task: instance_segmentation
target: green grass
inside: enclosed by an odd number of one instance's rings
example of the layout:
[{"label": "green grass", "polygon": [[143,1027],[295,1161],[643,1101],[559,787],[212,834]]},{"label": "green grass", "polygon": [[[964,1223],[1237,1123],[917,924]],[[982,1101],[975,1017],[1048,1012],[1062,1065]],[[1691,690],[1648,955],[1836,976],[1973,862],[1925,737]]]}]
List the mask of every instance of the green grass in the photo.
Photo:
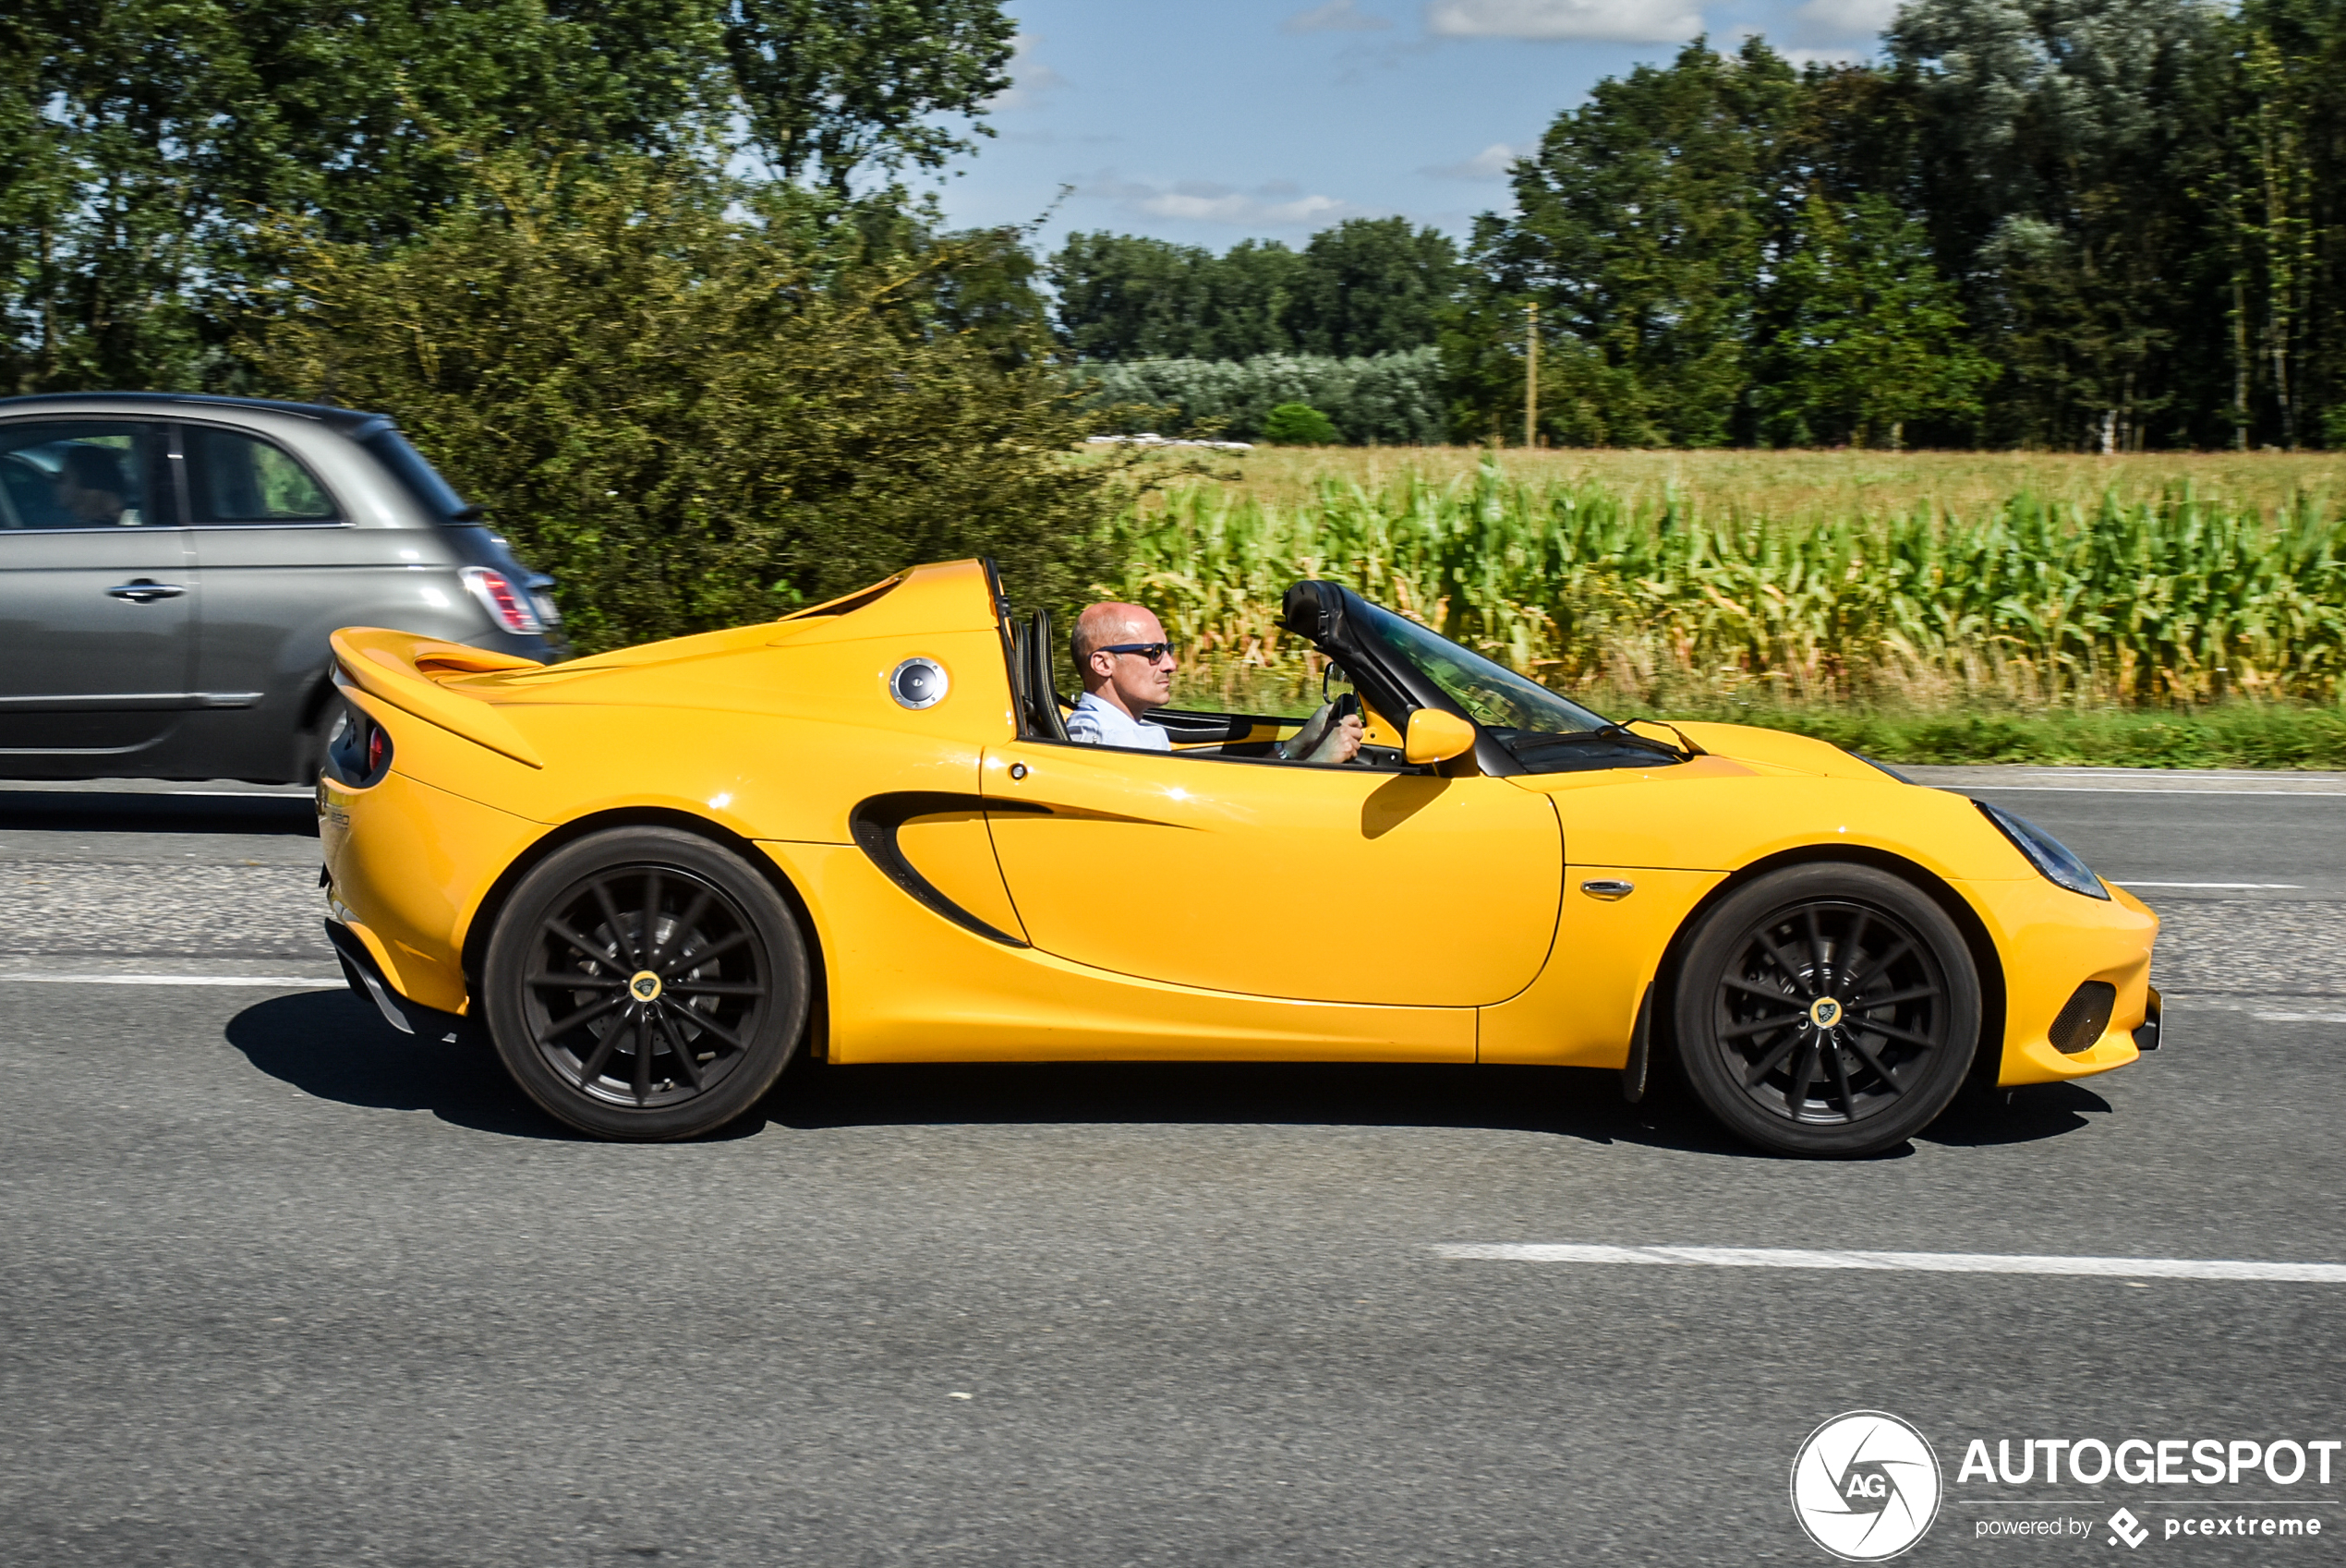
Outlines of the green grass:
[{"label": "green grass", "polygon": [[1670,717],[1760,725],[1811,735],[1886,763],[2061,765],[2153,768],[2346,769],[2346,717],[2334,710],[2277,705],[2235,704],[2186,712],[2128,711],[1880,713],[1833,707],[1751,707],[1678,712]]}]

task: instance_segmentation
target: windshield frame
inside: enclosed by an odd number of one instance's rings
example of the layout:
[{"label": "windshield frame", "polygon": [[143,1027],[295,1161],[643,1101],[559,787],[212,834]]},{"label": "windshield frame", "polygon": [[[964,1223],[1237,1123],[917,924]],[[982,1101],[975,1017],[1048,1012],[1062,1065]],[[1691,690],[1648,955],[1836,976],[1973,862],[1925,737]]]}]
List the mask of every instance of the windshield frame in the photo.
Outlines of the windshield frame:
[{"label": "windshield frame", "polygon": [[[1362,599],[1359,628],[1366,639],[1381,646],[1388,655],[1408,663],[1439,689],[1461,713],[1481,729],[1559,734],[1592,733],[1612,729],[1612,720],[1416,621]],[[1561,722],[1531,725],[1515,720],[1552,716]],[[1516,711],[1503,716],[1492,711],[1505,704]],[[1478,691],[1485,694],[1485,701],[1474,700]]]},{"label": "windshield frame", "polygon": [[[1342,611],[1328,641],[1348,645],[1356,655],[1385,666],[1395,682],[1405,688],[1413,706],[1434,706],[1456,714],[1476,726],[1475,763],[1485,776],[1506,776],[1664,765],[1685,761],[1687,754],[1660,741],[1646,737],[1406,616],[1340,588]],[[1513,712],[1471,700],[1477,685],[1513,703]],[[1508,717],[1554,719],[1555,724],[1537,727],[1500,721]],[[1350,664],[1337,648],[1323,647],[1331,657]]]}]

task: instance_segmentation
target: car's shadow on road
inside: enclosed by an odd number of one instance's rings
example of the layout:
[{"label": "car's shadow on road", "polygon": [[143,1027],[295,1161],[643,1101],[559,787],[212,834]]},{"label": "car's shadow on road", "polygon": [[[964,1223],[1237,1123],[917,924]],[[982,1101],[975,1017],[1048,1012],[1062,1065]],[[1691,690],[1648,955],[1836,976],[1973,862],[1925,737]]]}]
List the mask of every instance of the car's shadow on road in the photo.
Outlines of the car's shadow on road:
[{"label": "car's shadow on road", "polygon": [[120,790],[37,790],[0,787],[0,830],[196,834],[250,834],[316,838],[316,811],[308,795],[174,794]]},{"label": "car's shadow on road", "polygon": [[319,991],[276,996],[241,1010],[227,1023],[226,1039],[260,1070],[319,1098],[365,1108],[428,1112],[455,1125],[505,1136],[557,1140],[579,1138],[541,1111],[518,1091],[485,1042],[470,1035],[450,1042],[429,1033],[403,1034],[388,1026],[374,1007],[347,991]]},{"label": "car's shadow on road", "polygon": [[949,1124],[1129,1124],[1439,1127],[1540,1133],[1600,1143],[1648,1143],[1728,1155],[1747,1152],[1690,1108],[1669,1101],[1632,1106],[1623,1100],[1617,1072],[1508,1066],[1324,1063],[1077,1063],[838,1066],[808,1063],[793,1067],[765,1108],[772,1122],[793,1128]]},{"label": "car's shadow on road", "polygon": [[[804,1130],[910,1125],[1263,1125],[1457,1128],[1520,1132],[1731,1157],[1768,1158],[1723,1132],[1683,1092],[1667,1087],[1636,1106],[1624,1101],[1614,1071],[1510,1066],[1248,1063],[1091,1063],[840,1066],[799,1061],[756,1114],[712,1136],[719,1140],[752,1136],[768,1127]],[[366,1108],[429,1112],[449,1123],[503,1136],[559,1140],[579,1137],[536,1108],[513,1084],[484,1039],[468,1031],[453,1041],[393,1031],[369,1005],[345,991],[317,991],[273,997],[244,1009],[228,1023],[226,1037],[258,1069],[318,1097]],[[2081,1113],[2110,1108],[2089,1091],[2065,1084],[1960,1103],[1921,1137],[1934,1145],[1977,1146],[2032,1141],[2087,1127]],[[1901,1144],[1875,1159],[1911,1156],[1913,1144]]]},{"label": "car's shadow on road", "polygon": [[1952,1147],[1984,1147],[2039,1141],[2074,1132],[2091,1126],[2086,1116],[2110,1113],[2114,1107],[2098,1093],[2074,1081],[2026,1086],[2015,1090],[1965,1094],[1919,1136],[1922,1141]]}]

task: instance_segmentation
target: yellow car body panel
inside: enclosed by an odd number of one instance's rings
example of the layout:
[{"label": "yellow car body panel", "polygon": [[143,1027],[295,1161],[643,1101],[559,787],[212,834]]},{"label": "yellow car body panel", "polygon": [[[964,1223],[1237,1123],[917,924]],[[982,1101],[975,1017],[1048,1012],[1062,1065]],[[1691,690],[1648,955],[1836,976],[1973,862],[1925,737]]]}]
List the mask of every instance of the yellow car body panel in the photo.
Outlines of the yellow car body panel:
[{"label": "yellow car body panel", "polygon": [[[1617,1068],[1626,1062],[1639,1005],[1689,921],[1741,875],[1789,858],[1853,855],[1906,868],[1967,910],[2004,1008],[1998,1078],[2008,1085],[2086,1075],[2133,1060],[2158,918],[2122,891],[2105,903],[2054,887],[1965,798],[1904,784],[1821,742],[1734,726],[1683,726],[1706,754],[1677,765],[1490,778],[1464,759],[1433,774],[1081,747],[1022,734],[1003,613],[981,562],[928,565],[802,615],[547,667],[517,667],[405,633],[353,628],[334,639],[343,691],[393,742],[388,774],[368,784],[327,778],[319,794],[331,911],[408,1000],[453,1014],[469,1009],[466,956],[534,854],[602,822],[659,821],[696,826],[767,860],[805,914],[821,968],[826,1049],[837,1062],[1194,1058],[1523,1062]],[[2108,1033],[2089,1050],[2064,1055],[2047,1038],[2054,1015],[2086,979],[2107,979],[2120,994]],[[943,668],[945,696],[915,710],[890,695],[892,672],[917,657]],[[1371,708],[1371,743],[1398,745],[1402,728]],[[1628,894],[1599,897],[1585,884],[1629,883]]]},{"label": "yellow car body panel", "polygon": [[1101,1059],[1473,1061],[1476,1015],[1472,1008],[1354,1007],[1243,995],[1171,984],[1101,971],[1035,949],[1006,947],[921,910],[918,923],[904,920],[905,896],[853,846],[768,843],[759,846],[804,888],[828,966],[828,1056],[835,1062],[1033,1061]]},{"label": "yellow car body panel", "polygon": [[[1927,874],[1964,900],[1991,941],[2006,998],[1998,1081],[2007,1086],[2088,1075],[2136,1059],[2131,1031],[2144,1022],[2156,915],[2121,888],[2105,903],[2050,884],[1965,796],[1905,784],[1820,741],[1736,726],[1687,724],[1684,731],[1714,753],[1675,766],[1515,778],[1509,783],[1551,795],[1564,826],[1567,890],[1557,962],[1542,983],[1571,988],[1561,965],[1584,943],[1611,957],[1590,1001],[1607,1021],[1591,1038],[1578,1031],[1545,1032],[1541,998],[1530,995],[1508,1016],[1508,1044],[1500,1047],[1496,1019],[1485,1029],[1485,1059],[1567,1061],[1574,1065],[1621,1067],[1626,1061],[1636,1007],[1697,900],[1738,870],[1791,856],[1844,849],[1893,857]],[[2050,1026],[2078,984],[2106,979],[2119,991],[2110,1031],[2090,1050],[2065,1056],[2049,1042]],[[1602,907],[1576,892],[1581,881],[1613,878],[1639,884],[1637,893]],[[1574,1041],[1566,1055],[1539,1055],[1541,1040]]]},{"label": "yellow car body panel", "polygon": [[1091,967],[1165,983],[1309,1001],[1469,1007],[1500,1001],[1530,985],[1548,957],[1557,910],[1562,861],[1549,803],[1494,778],[1428,777],[1010,742],[987,751],[984,792],[990,807],[998,860],[1029,937],[1040,949]]}]

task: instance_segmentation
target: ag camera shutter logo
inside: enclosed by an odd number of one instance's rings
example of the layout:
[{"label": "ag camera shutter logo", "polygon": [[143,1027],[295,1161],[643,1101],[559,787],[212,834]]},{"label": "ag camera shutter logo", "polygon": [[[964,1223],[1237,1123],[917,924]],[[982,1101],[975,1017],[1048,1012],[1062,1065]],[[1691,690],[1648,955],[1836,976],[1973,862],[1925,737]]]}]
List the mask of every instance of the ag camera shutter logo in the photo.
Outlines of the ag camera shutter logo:
[{"label": "ag camera shutter logo", "polygon": [[1903,1553],[1929,1530],[1941,1501],[1941,1474],[1934,1453],[1917,1429],[1901,1418],[1882,1412],[1859,1410],[1834,1417],[1812,1431],[1797,1451],[1791,1472],[1791,1498],[1796,1517],[1813,1542],[1833,1556],[1851,1562],[1879,1562]]}]

